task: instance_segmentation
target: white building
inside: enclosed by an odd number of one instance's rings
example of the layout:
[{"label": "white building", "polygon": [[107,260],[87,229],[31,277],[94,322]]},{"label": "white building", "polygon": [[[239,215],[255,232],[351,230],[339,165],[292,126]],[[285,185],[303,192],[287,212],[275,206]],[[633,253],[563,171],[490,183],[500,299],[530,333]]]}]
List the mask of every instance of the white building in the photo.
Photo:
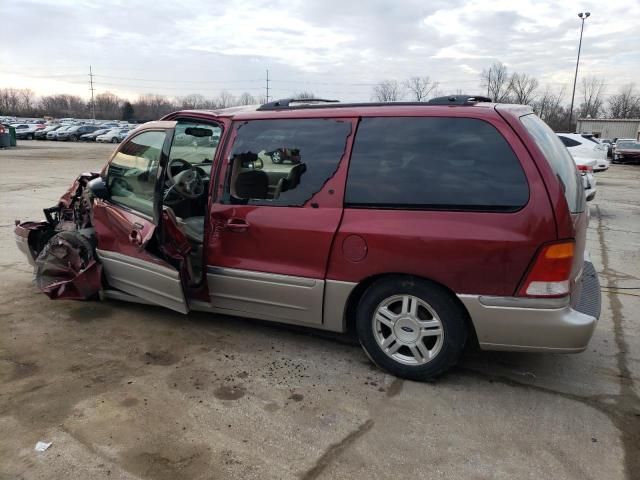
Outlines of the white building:
[{"label": "white building", "polygon": [[640,139],[640,119],[603,119],[579,118],[577,122],[576,133],[591,133],[600,138],[633,138]]}]

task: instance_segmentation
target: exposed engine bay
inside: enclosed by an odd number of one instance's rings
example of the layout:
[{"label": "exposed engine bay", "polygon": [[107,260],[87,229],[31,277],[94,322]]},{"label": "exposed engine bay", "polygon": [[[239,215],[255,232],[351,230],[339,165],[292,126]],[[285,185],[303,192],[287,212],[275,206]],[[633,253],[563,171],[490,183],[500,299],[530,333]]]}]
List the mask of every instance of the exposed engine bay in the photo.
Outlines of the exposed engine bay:
[{"label": "exposed engine bay", "polygon": [[15,235],[18,246],[26,255],[33,266],[36,284],[41,291],[51,298],[89,299],[97,295],[101,287],[101,266],[95,257],[96,237],[92,222],[92,201],[90,192],[87,186],[88,182],[97,177],[99,173],[83,173],[77,178],[69,189],[60,199],[56,206],[44,209],[46,221],[16,223]]}]

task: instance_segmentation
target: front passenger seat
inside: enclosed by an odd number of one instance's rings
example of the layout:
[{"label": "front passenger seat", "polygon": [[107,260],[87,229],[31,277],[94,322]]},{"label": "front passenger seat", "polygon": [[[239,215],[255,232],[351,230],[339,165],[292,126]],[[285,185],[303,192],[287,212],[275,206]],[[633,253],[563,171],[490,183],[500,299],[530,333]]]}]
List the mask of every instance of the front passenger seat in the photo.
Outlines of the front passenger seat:
[{"label": "front passenger seat", "polygon": [[251,199],[265,199],[268,197],[269,185],[269,179],[266,172],[259,170],[251,170],[238,174],[235,183],[235,192],[234,196],[240,199],[246,200]]},{"label": "front passenger seat", "polygon": [[278,199],[281,193],[293,189],[299,185],[301,177],[307,170],[306,164],[300,163],[293,167],[289,172],[288,177],[281,178],[276,186],[274,193],[274,199]]}]

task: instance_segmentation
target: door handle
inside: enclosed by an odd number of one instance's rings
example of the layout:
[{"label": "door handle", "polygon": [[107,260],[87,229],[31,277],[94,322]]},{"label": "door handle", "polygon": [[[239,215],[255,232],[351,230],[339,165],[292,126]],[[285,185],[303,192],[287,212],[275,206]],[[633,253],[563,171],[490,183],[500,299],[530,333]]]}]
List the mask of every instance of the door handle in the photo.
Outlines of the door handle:
[{"label": "door handle", "polygon": [[230,218],[226,223],[226,228],[231,231],[236,232],[246,232],[250,225],[246,220],[239,218]]}]

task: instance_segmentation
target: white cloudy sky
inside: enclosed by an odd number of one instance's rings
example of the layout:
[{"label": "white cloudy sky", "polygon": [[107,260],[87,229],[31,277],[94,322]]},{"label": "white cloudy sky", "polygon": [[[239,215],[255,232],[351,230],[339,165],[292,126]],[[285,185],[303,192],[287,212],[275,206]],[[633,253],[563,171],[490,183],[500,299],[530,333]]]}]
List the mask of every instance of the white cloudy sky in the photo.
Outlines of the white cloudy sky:
[{"label": "white cloudy sky", "polygon": [[172,1],[0,0],[0,87],[30,88],[39,93],[73,93],[88,97],[88,65],[93,65],[97,92],[110,91],[130,97],[149,92],[178,96],[197,92],[213,98],[223,87],[235,95],[247,91],[255,95],[264,95],[265,71],[269,68],[273,97],[283,97],[305,89],[323,97],[365,101],[371,98],[372,85],[383,79],[403,79],[416,75],[428,75],[440,82],[443,94],[459,89],[469,93],[480,93],[479,72],[498,59],[512,69],[536,76],[544,84],[559,89],[572,83],[580,24],[576,13],[589,10],[592,16],[586,21],[580,75],[605,76],[609,95],[630,81],[640,84],[640,0],[366,0],[176,0]]}]

